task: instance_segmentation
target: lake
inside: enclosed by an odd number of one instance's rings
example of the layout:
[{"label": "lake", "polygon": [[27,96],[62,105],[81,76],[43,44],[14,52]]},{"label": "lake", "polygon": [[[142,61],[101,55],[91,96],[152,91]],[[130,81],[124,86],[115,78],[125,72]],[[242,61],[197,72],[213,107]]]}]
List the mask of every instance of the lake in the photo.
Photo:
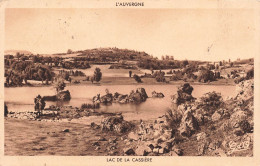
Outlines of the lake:
[{"label": "lake", "polygon": [[[123,94],[129,94],[131,90],[135,90],[136,88],[141,87],[145,88],[146,92],[149,97],[146,101],[140,104],[124,104],[114,103],[111,105],[101,105],[99,111],[112,112],[122,112],[126,120],[153,119],[159,116],[164,114],[165,112],[172,104],[170,96],[177,93],[177,89],[178,85],[108,85],[104,86],[86,85],[70,85],[72,86],[67,86],[65,90],[69,90],[72,98],[69,102],[63,103],[65,105],[69,105],[79,107],[84,103],[91,103],[93,97],[100,92],[101,96],[105,94],[105,89],[108,89],[111,94],[117,92]],[[30,111],[34,110],[34,98],[39,94],[42,96],[46,96],[55,95],[55,89],[52,87],[15,87],[11,88],[5,88],[5,101],[7,104],[9,111]],[[192,95],[197,98],[208,92],[215,91],[221,93],[224,98],[228,96],[232,97],[235,93],[235,86],[220,85],[216,86],[212,85],[192,85],[194,89]],[[166,96],[163,98],[149,98],[153,95],[150,94],[155,90],[157,92],[161,92]],[[46,108],[50,105],[56,105],[56,102],[46,102]]]}]

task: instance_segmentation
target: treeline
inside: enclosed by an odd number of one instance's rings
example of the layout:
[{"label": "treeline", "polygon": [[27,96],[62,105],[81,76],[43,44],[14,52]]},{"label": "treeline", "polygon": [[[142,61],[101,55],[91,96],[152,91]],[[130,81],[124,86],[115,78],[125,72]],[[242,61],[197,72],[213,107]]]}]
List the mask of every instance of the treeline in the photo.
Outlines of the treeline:
[{"label": "treeline", "polygon": [[58,73],[57,78],[61,78],[67,81],[70,81],[71,83],[72,78],[71,80],[71,76],[86,76],[85,73],[81,72],[83,71],[74,70],[76,71],[72,70],[67,71],[63,70],[59,70],[59,75]]},{"label": "treeline", "polygon": [[35,80],[42,81],[42,84],[45,80],[45,84],[49,84],[49,81],[52,81],[55,74],[52,71],[51,73],[51,69],[49,66],[40,64],[34,64],[30,62],[19,61],[21,62],[16,62],[11,65],[9,70],[6,69],[5,72],[6,81],[5,86],[22,86],[24,80],[25,84],[27,84],[27,80]]},{"label": "treeline", "polygon": [[86,59],[82,58],[73,58],[73,61],[66,61],[65,58],[59,57],[48,57],[37,55],[33,55],[25,56],[24,54],[20,54],[18,52],[16,56],[10,55],[5,55],[5,67],[9,67],[10,66],[14,63],[18,61],[19,63],[20,61],[27,62],[38,63],[52,67],[61,67],[67,69],[74,69],[76,68],[81,69],[85,69],[90,68],[90,66]]}]

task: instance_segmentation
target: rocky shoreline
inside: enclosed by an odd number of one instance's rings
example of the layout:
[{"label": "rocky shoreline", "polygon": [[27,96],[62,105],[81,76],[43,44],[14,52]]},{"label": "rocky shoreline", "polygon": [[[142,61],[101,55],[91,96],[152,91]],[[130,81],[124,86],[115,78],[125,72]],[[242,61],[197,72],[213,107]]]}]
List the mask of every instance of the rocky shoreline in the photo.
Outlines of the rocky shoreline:
[{"label": "rocky shoreline", "polygon": [[[193,98],[191,86],[186,84],[180,87],[175,98],[179,106],[171,109],[154,121],[125,121],[121,114],[103,113],[97,112],[93,109],[82,109],[70,107],[65,107],[55,110],[45,111],[45,115],[39,118],[34,112],[18,113],[9,113],[7,118],[12,118],[52,122],[72,122],[76,119],[84,119],[84,117],[101,117],[100,123],[96,121],[89,121],[91,129],[97,132],[116,136],[114,140],[106,140],[108,143],[107,150],[103,155],[126,155],[149,156],[206,156],[253,156],[253,136],[254,124],[253,120],[254,104],[253,105],[254,79],[241,81],[237,86],[237,94],[234,98],[224,99],[217,92],[210,92],[198,99]],[[101,145],[104,138],[99,138],[93,144],[96,151],[102,149]],[[125,146],[118,147],[117,142],[123,142]]]}]

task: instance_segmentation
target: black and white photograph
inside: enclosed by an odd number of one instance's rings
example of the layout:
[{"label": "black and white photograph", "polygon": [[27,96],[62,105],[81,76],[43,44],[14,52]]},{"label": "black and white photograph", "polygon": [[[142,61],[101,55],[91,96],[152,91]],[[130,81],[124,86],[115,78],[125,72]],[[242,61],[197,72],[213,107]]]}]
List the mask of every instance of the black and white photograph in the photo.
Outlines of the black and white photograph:
[{"label": "black and white photograph", "polygon": [[4,156],[111,156],[106,158],[107,162],[114,156],[128,156],[132,162],[140,162],[162,156],[178,157],[182,156],[197,157],[254,157],[254,121],[258,119],[254,114],[254,89],[255,57],[258,46],[256,36],[257,27],[256,20],[256,11],[245,8],[211,8],[136,8],[122,7],[118,8],[4,8],[4,81]]}]

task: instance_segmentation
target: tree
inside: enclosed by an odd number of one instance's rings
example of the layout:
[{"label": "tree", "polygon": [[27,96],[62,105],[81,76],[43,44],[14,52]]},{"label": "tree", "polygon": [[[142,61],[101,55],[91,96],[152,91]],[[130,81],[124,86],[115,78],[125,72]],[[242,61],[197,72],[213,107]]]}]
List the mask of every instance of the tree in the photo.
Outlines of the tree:
[{"label": "tree", "polygon": [[204,83],[208,82],[215,81],[215,76],[213,72],[207,69],[203,69],[205,70],[201,70],[200,73],[199,77],[198,78],[199,82],[204,82]]},{"label": "tree", "polygon": [[43,80],[45,79],[45,75],[43,69],[40,68],[38,71],[38,75],[42,82],[43,85]]},{"label": "tree", "polygon": [[102,77],[102,73],[100,68],[96,68],[94,72],[93,79],[93,81],[99,82],[100,81]]},{"label": "tree", "polygon": [[137,75],[135,73],[133,77],[137,83],[142,83],[142,81],[140,77]]},{"label": "tree", "polygon": [[54,84],[54,88],[56,89],[57,94],[61,91],[65,89],[66,85],[63,80],[64,79],[58,79],[58,81]]},{"label": "tree", "polygon": [[49,82],[52,78],[51,72],[49,70],[45,70],[45,80],[46,78],[45,82],[46,80],[46,85],[48,85],[48,80]]},{"label": "tree", "polygon": [[67,52],[67,54],[71,54],[73,51],[70,49],[68,49]]},{"label": "tree", "polygon": [[130,79],[132,75],[132,71],[130,69],[129,74]]}]

